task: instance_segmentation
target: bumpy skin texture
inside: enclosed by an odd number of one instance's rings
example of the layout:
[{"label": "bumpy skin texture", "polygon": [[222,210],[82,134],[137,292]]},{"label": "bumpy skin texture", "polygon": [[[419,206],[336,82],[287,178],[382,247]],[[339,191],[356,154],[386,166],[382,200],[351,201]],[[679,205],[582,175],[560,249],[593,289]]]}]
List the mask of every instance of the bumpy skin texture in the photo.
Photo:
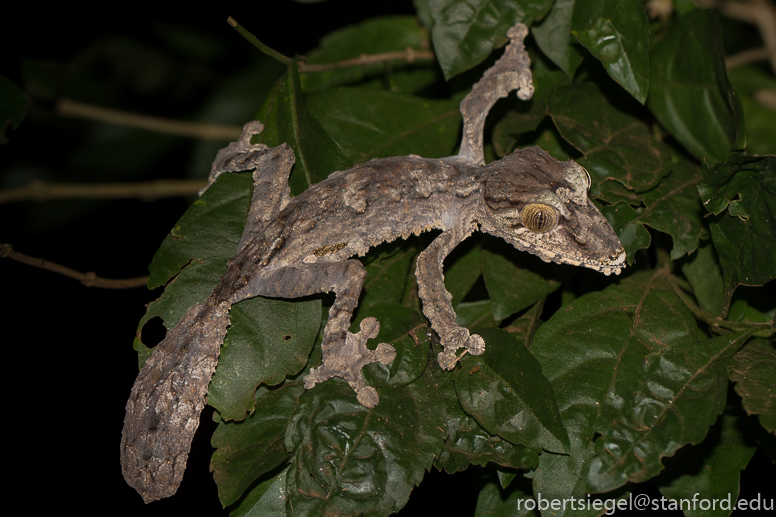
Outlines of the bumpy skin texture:
[{"label": "bumpy skin texture", "polygon": [[[464,122],[464,139],[460,155],[443,159],[429,159],[413,156],[374,160],[334,174],[291,199],[287,182],[295,155],[286,143],[274,148],[250,144],[250,137],[263,129],[258,121],[246,124],[242,138],[219,153],[211,174],[211,183],[221,172],[254,169],[254,195],[239,250],[216,289],[204,304],[191,307],[178,324],[156,348],[135,382],[127,406],[121,447],[123,476],[148,502],[174,494],[181,480],[190,446],[226,330],[230,306],[253,296],[292,298],[333,291],[337,294],[324,330],[322,363],[305,377],[306,389],[337,376],[350,384],[362,405],[373,408],[379,401],[377,390],[365,384],[361,369],[372,362],[391,363],[397,354],[389,344],[381,344],[374,350],[367,349],[367,340],[376,336],[380,325],[373,317],[364,319],[357,334],[348,330],[367,271],[353,256],[363,255],[373,246],[436,228],[443,231],[417,259],[416,276],[424,311],[445,350],[437,358],[442,369],[453,369],[459,348],[477,356],[486,350],[483,339],[456,324],[450,295],[444,288],[443,260],[458,244],[478,229],[505,239],[519,250],[528,251],[547,261],[585,266],[608,274],[620,272],[626,255],[614,231],[588,198],[589,175],[573,161],[559,162],[538,147],[526,148],[485,166],[482,159],[482,121],[495,100],[516,88],[531,96],[529,61],[521,43],[528,30],[520,24],[509,32],[514,41],[461,105]],[[538,220],[550,223],[537,234],[523,220],[528,204],[545,210]]]}]

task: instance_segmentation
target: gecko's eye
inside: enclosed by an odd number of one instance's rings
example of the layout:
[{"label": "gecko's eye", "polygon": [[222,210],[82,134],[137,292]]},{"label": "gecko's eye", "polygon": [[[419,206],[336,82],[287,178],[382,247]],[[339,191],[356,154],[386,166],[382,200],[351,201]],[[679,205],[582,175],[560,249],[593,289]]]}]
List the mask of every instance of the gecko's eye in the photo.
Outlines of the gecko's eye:
[{"label": "gecko's eye", "polygon": [[555,209],[549,205],[533,203],[526,205],[521,214],[521,218],[524,226],[534,233],[545,233],[551,230],[556,226],[557,220],[557,214]]}]

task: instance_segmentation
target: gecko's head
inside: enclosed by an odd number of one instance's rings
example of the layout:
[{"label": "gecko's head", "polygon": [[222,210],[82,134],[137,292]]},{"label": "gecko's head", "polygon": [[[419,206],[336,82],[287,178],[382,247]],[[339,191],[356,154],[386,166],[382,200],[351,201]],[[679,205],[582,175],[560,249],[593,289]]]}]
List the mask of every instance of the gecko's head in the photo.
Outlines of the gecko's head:
[{"label": "gecko's head", "polygon": [[484,231],[501,237],[519,249],[530,252],[546,261],[584,266],[607,274],[618,274],[625,265],[625,252],[616,234],[605,218],[589,199],[590,177],[586,170],[573,161],[560,162],[538,147],[530,147],[516,152],[487,166],[483,191],[485,214],[481,224]]}]

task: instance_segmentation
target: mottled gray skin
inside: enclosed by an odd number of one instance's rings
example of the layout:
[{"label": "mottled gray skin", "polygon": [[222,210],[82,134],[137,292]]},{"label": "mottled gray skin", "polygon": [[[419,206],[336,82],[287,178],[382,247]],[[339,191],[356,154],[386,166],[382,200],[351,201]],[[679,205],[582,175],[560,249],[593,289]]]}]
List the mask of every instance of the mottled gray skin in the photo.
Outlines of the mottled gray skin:
[{"label": "mottled gray skin", "polygon": [[[333,174],[294,198],[289,197],[288,177],[294,162],[294,153],[286,143],[274,148],[249,144],[251,136],[263,130],[259,122],[246,124],[242,138],[217,154],[210,182],[224,171],[254,170],[254,194],[238,252],[209,300],[190,308],[178,324],[156,348],[139,375],[129,399],[122,438],[122,469],[128,483],[139,491],[146,502],[174,494],[181,480],[190,446],[229,321],[230,306],[253,296],[292,298],[333,291],[336,295],[324,332],[322,364],[305,376],[306,389],[336,376],[348,382],[362,405],[372,408],[379,402],[378,392],[365,383],[360,369],[373,362],[391,363],[397,353],[388,343],[371,350],[365,344],[379,333],[379,324],[375,318],[364,318],[358,333],[348,331],[367,271],[355,257],[379,244],[437,228],[442,231],[416,261],[416,277],[424,312],[445,350],[437,356],[441,369],[453,369],[459,348],[476,356],[486,351],[483,339],[457,324],[443,276],[443,259],[476,229],[502,238],[521,251],[528,251],[547,261],[585,266],[608,274],[620,272],[626,255],[614,231],[588,198],[589,174],[573,161],[559,162],[537,147],[523,149],[488,165],[483,165],[481,132],[484,116],[496,100],[513,88],[531,89],[529,63],[521,42],[528,30],[521,24],[509,31],[513,41],[503,56],[462,103],[464,138],[459,155],[439,160],[410,156],[373,160]],[[554,214],[554,226],[535,232],[522,219],[525,206],[531,204]]]}]

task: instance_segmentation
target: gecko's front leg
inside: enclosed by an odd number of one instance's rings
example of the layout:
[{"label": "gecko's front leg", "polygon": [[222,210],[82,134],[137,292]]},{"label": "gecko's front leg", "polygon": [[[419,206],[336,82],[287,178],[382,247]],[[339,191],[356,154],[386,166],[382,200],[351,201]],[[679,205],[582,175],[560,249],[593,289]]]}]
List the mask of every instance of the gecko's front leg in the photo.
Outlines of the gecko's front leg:
[{"label": "gecko's front leg", "polygon": [[465,348],[467,352],[476,355],[483,354],[485,347],[484,339],[477,335],[470,335],[469,331],[456,323],[456,316],[451,303],[451,296],[444,286],[443,263],[446,256],[477,228],[472,224],[467,227],[447,230],[437,237],[418,257],[416,267],[416,275],[420,297],[423,303],[423,312],[429,320],[433,329],[439,334],[444,351],[438,354],[438,363],[442,369],[451,370],[458,359],[456,353],[459,348]]},{"label": "gecko's front leg", "polygon": [[229,301],[233,303],[249,297],[258,295],[271,297],[294,298],[315,294],[334,291],[336,295],[335,301],[330,309],[322,344],[323,363],[317,368],[313,368],[305,378],[305,388],[309,389],[319,383],[335,377],[345,379],[357,394],[358,401],[366,407],[372,408],[378,403],[379,397],[376,390],[365,383],[361,370],[366,365],[377,362],[388,365],[396,358],[396,350],[390,345],[381,342],[375,350],[370,350],[365,346],[368,339],[376,337],[379,331],[379,322],[374,318],[365,318],[360,325],[360,331],[354,334],[348,330],[367,271],[359,260],[347,260],[340,262],[262,268],[247,286],[236,293]]}]

